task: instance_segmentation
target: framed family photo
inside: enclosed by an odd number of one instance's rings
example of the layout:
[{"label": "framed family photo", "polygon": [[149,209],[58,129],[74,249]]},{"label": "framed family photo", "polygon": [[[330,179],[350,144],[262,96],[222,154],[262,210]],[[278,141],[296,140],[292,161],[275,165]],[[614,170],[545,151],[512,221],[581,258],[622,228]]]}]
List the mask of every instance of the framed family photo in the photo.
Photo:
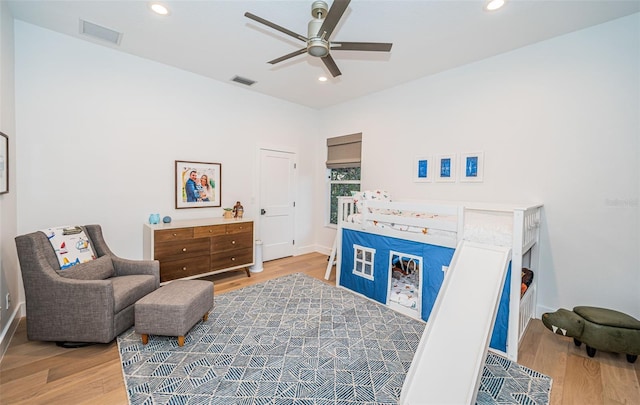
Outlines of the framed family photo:
[{"label": "framed family photo", "polygon": [[432,158],[428,157],[421,156],[414,159],[413,168],[413,182],[431,182],[433,178],[433,174],[434,168],[433,169]]},{"label": "framed family photo", "polygon": [[436,181],[441,182],[456,182],[456,154],[449,154],[447,155],[441,155],[437,157],[435,171],[436,169]]},{"label": "framed family photo", "polygon": [[221,163],[194,162],[190,161],[175,161],[176,209],[185,208],[194,208],[217,207],[221,206]]},{"label": "framed family photo", "polygon": [[9,165],[9,157],[8,136],[1,132],[0,133],[0,194],[8,193],[9,187],[9,179],[8,175]]},{"label": "framed family photo", "polygon": [[470,153],[461,154],[460,165],[460,182],[483,182],[484,152],[474,152]]}]

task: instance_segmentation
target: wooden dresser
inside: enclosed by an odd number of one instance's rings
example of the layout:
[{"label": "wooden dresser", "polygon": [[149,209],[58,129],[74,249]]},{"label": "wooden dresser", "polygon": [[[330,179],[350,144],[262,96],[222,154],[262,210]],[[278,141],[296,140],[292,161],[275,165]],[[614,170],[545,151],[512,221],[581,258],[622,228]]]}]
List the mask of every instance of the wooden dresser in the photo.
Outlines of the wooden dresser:
[{"label": "wooden dresser", "polygon": [[249,219],[234,219],[211,218],[207,219],[187,220],[174,221],[169,224],[145,224],[143,229],[144,259],[154,259],[160,261],[160,281],[164,282],[181,278],[193,278],[232,270],[245,269],[250,276],[248,267],[254,264],[254,230],[253,221]]}]

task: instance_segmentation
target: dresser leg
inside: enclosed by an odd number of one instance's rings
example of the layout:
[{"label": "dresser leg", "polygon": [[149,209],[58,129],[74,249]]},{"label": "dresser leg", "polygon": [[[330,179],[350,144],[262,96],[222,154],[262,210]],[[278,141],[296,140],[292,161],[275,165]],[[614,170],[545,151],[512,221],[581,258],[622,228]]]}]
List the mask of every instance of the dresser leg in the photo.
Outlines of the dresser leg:
[{"label": "dresser leg", "polygon": [[245,268],[245,269],[247,276],[247,277],[251,277],[250,271],[249,268]]}]

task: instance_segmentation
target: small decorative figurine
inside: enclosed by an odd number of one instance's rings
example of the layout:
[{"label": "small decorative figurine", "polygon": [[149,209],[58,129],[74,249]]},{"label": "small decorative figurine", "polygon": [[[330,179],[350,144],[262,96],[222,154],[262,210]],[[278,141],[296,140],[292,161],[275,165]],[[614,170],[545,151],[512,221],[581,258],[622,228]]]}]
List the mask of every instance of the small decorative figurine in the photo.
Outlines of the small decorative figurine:
[{"label": "small decorative figurine", "polygon": [[232,208],[224,208],[223,216],[225,219],[229,219],[233,218],[234,213]]},{"label": "small decorative figurine", "polygon": [[149,223],[152,224],[158,224],[160,220],[160,218],[159,214],[151,214],[149,218]]},{"label": "small decorative figurine", "polygon": [[237,201],[233,209],[234,217],[237,218],[242,218],[243,216],[243,211],[244,211],[243,207],[240,202],[241,201]]},{"label": "small decorative figurine", "polygon": [[169,216],[164,216],[163,219],[163,223],[171,223],[172,218]]}]

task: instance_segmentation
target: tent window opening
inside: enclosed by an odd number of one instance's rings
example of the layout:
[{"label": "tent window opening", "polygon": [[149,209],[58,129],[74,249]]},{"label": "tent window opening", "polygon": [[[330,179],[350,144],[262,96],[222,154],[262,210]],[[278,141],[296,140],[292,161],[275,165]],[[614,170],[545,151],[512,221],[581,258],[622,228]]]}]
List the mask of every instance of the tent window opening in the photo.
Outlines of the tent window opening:
[{"label": "tent window opening", "polygon": [[374,272],[373,274],[374,265],[375,249],[368,248],[358,245],[354,245],[354,265],[353,274],[363,277],[372,281],[374,280]]}]

